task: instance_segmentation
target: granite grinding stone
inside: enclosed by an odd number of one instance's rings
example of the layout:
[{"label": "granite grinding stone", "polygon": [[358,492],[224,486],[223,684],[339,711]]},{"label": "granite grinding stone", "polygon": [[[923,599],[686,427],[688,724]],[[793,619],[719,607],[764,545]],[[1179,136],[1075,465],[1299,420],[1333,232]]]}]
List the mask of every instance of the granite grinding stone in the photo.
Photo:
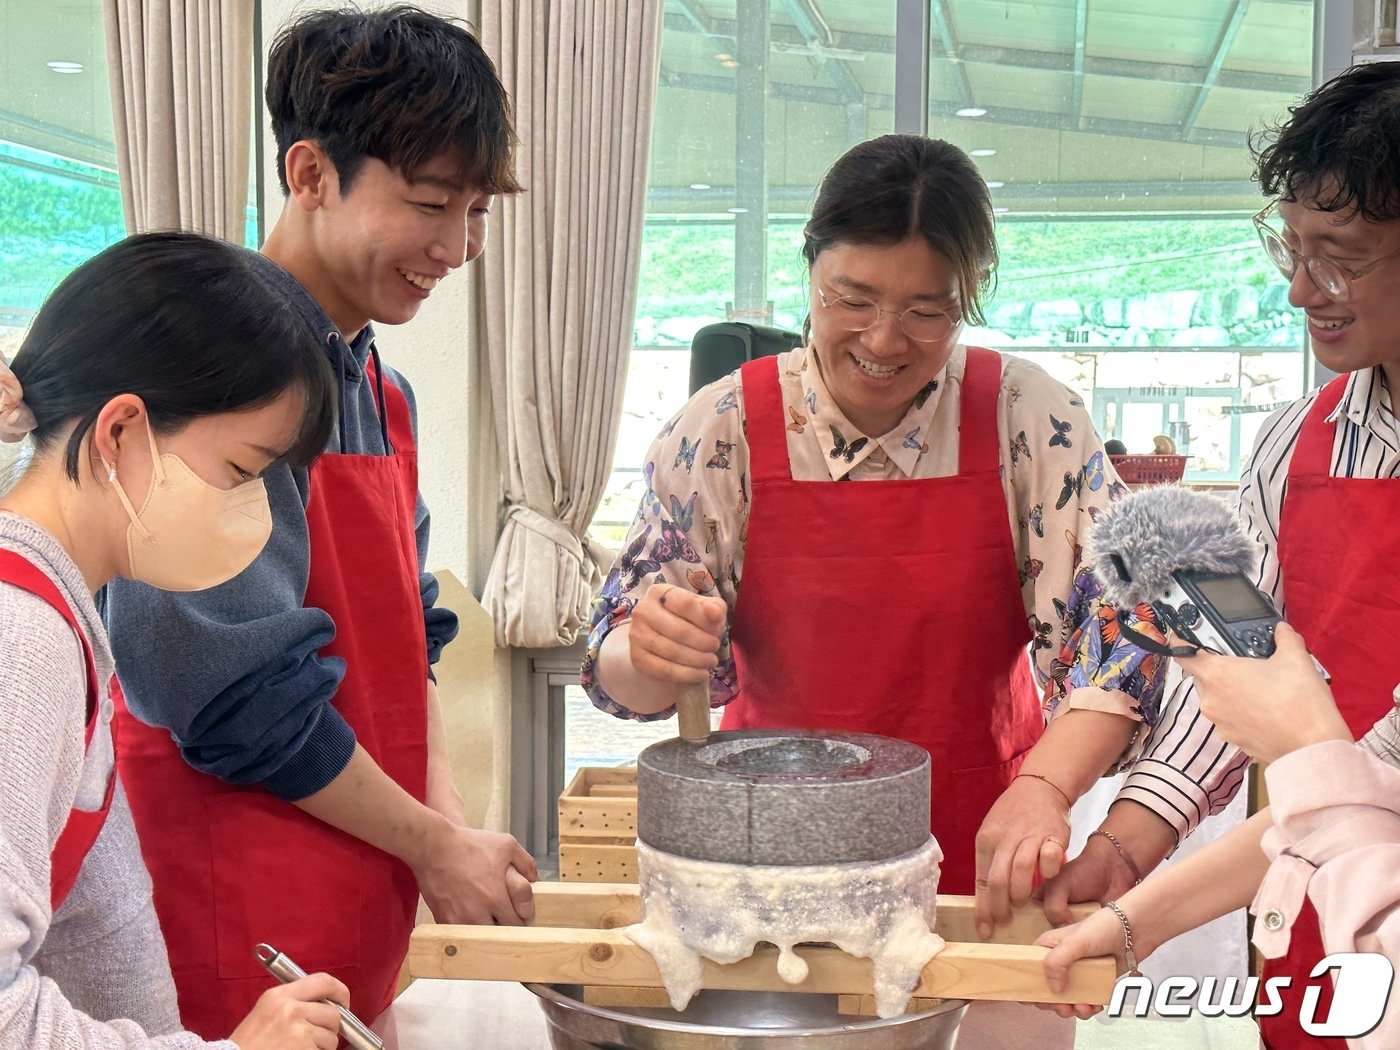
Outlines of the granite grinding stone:
[{"label": "granite grinding stone", "polygon": [[658,850],[691,859],[750,865],[816,865],[883,861],[914,852],[928,841],[930,818],[930,760],[927,751],[907,742],[869,734],[781,729],[718,732],[699,745],[676,737],[649,746],[638,759],[638,839]]}]

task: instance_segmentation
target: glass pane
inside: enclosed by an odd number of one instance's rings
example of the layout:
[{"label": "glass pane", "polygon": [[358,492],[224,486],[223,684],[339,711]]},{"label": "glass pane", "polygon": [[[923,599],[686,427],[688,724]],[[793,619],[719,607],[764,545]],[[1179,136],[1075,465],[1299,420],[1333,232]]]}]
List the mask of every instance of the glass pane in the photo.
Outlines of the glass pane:
[{"label": "glass pane", "polygon": [[1182,0],[1143,19],[1138,0],[1032,3],[998,0],[931,0],[929,131],[972,152],[991,187],[998,214],[1002,265],[986,328],[970,331],[968,339],[1030,356],[1092,401],[1095,420],[1104,436],[1122,438],[1131,452],[1150,452],[1153,435],[1167,432],[1189,456],[1187,479],[1234,480],[1254,434],[1269,410],[1302,392],[1305,360],[1300,315],[1287,305],[1285,283],[1260,249],[1249,219],[1264,203],[1252,181],[1248,134],[1286,117],[1287,107],[1311,86],[1313,4],[1282,1],[1227,5],[1210,0]]},{"label": "glass pane", "polygon": [[20,335],[48,291],[76,265],[125,234],[116,168],[101,9],[97,0],[51,5],[6,1],[3,11],[3,42],[0,46],[0,353],[13,354]]},{"label": "glass pane", "polygon": [[893,130],[895,0],[667,0],[632,359],[611,484],[594,522],[594,533],[607,544],[618,545],[638,505],[645,448],[688,397],[689,342],[700,327],[720,321],[741,320],[800,330],[806,311],[806,267],[800,256],[801,234],[817,180],[837,157],[855,143]]},{"label": "glass pane", "polygon": [[[97,0],[58,4],[37,4],[0,0],[0,352],[7,360],[15,354],[35,312],[49,291],[77,265],[125,234],[116,169],[101,10]],[[17,445],[0,445],[0,469],[14,456]]]},{"label": "glass pane", "polygon": [[677,736],[677,725],[674,719],[645,723],[618,719],[593,707],[580,686],[567,686],[564,691],[565,711],[565,784],[570,783],[578,769],[585,766],[600,767],[635,764],[637,754],[652,743]]}]

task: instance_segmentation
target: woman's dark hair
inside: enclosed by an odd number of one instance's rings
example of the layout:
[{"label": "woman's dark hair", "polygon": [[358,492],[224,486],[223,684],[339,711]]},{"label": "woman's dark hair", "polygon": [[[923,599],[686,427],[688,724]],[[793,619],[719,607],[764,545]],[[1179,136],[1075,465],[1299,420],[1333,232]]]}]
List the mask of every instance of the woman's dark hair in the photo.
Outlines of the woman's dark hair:
[{"label": "woman's dark hair", "polygon": [[192,234],[162,233],[128,237],[75,269],[45,300],[11,365],[38,424],[32,435],[39,450],[47,450],[76,421],[64,453],[65,472],[77,482],[82,444],[105,404],[126,392],[142,398],[156,432],[169,433],[200,417],[263,407],[290,389],[300,388],[306,409],[296,439],[283,459],[294,466],[307,466],[326,445],[335,423],[336,386],[326,353],[313,331],[277,291],[271,277],[277,265],[254,252],[223,241]]},{"label": "woman's dark hair", "polygon": [[423,165],[446,153],[457,158],[460,185],[495,194],[514,194],[521,190],[513,169],[516,140],[507,95],[488,56],[467,28],[407,4],[371,11],[348,8],[315,11],[285,25],[271,46],[267,62],[265,97],[277,146],[277,168],[284,194],[288,192],[284,159],[292,143],[312,140],[325,152],[337,170],[341,195],[348,193],[366,157],[377,159],[410,181]]},{"label": "woman's dark hair", "polygon": [[1295,201],[1300,199],[1325,212],[1354,211],[1368,221],[1385,222],[1400,219],[1400,66],[1392,62],[1374,62],[1353,67],[1308,94],[1299,105],[1290,108],[1288,120],[1250,140],[1257,164],[1255,176],[1265,195]]},{"label": "woman's dark hair", "polygon": [[958,279],[964,314],[976,324],[983,324],[982,301],[992,288],[997,258],[994,218],[989,190],[969,156],[949,142],[913,135],[892,133],[856,145],[835,162],[818,187],[812,215],[805,228],[803,254],[810,267],[824,250],[839,245],[893,245],[917,235],[949,260]]}]

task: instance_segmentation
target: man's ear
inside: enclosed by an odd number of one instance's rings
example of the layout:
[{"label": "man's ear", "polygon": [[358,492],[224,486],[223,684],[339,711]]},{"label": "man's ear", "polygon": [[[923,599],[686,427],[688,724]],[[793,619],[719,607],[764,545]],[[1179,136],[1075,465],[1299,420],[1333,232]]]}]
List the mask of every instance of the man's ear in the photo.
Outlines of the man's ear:
[{"label": "man's ear", "polygon": [[284,168],[290,200],[305,211],[313,211],[319,208],[332,193],[338,192],[338,177],[334,166],[321,147],[311,140],[303,139],[295,142],[289,147],[284,158]]},{"label": "man's ear", "polygon": [[124,451],[133,447],[144,449],[147,445],[145,429],[149,421],[144,402],[136,394],[124,393],[112,398],[100,411],[90,433],[90,444],[93,452],[105,463],[115,466]]}]

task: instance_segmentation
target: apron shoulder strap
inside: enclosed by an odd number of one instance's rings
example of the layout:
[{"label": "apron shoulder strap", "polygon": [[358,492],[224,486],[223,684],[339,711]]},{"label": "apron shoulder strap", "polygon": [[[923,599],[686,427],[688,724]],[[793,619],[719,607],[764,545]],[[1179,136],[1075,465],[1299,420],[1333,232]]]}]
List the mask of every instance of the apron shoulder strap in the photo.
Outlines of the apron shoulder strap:
[{"label": "apron shoulder strap", "polygon": [[88,639],[69,605],[53,582],[40,569],[27,559],[12,551],[0,549],[0,581],[7,582],[43,600],[62,616],[77,636],[82,647],[86,664],[88,684],[87,711],[87,734],[91,736],[98,693],[98,685],[95,659]]},{"label": "apron shoulder strap", "polygon": [[782,355],[751,360],[742,366],[740,371],[744,402],[745,422],[744,434],[749,447],[751,483],[791,480],[791,473],[779,377]]},{"label": "apron shoulder strap", "polygon": [[[114,795],[116,777],[114,769],[108,778],[101,808],[94,811],[71,810],[51,852],[50,863],[51,912],[57,912],[75,885],[85,858],[101,832]],[[95,659],[89,642],[70,606],[50,579],[31,562],[12,551],[0,550],[0,579],[34,595],[53,607],[73,629],[83,649],[87,673],[87,713],[85,721],[85,748],[90,745],[97,723],[97,676]]]},{"label": "apron shoulder strap", "polygon": [[1312,477],[1327,477],[1330,473],[1332,453],[1335,441],[1336,425],[1327,418],[1336,410],[1345,391],[1348,376],[1343,375],[1334,379],[1321,389],[1316,399],[1304,418],[1289,465],[1289,478]]},{"label": "apron shoulder strap", "polygon": [[390,452],[416,452],[416,442],[406,395],[390,380],[385,379],[377,351],[366,362],[366,380],[373,383],[376,398]]},{"label": "apron shoulder strap", "polygon": [[1000,456],[997,423],[997,407],[1001,383],[1001,354],[985,348],[970,346],[966,348],[966,362],[962,384],[959,414],[959,473],[963,475],[979,473],[997,473]]}]

